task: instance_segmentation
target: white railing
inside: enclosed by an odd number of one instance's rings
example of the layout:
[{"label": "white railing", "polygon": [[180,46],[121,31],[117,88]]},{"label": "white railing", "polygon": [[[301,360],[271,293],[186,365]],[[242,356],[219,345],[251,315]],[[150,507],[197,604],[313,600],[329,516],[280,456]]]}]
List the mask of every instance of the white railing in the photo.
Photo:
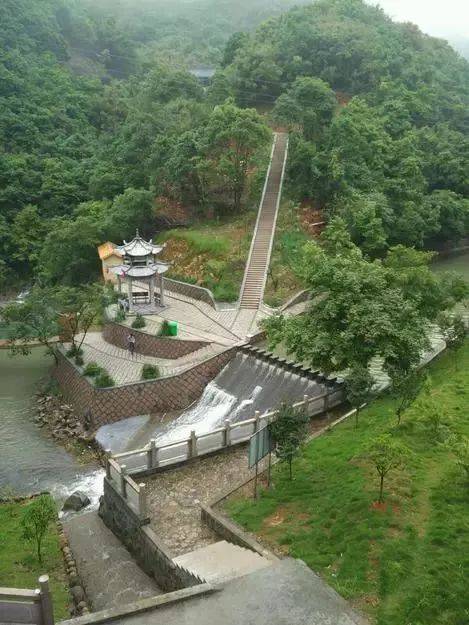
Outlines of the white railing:
[{"label": "white railing", "polygon": [[106,476],[108,480],[117,492],[119,492],[128,505],[137,515],[141,519],[146,519],[148,515],[146,492],[144,484],[137,484],[127,473],[127,466],[115,460],[115,458],[109,457],[106,460]]},{"label": "white railing", "polygon": [[[188,438],[158,446],[153,439],[146,447],[117,454],[108,457],[107,466],[107,476],[130,503],[132,508],[132,496],[135,502],[134,511],[143,518],[146,514],[146,509],[144,485],[138,485],[131,479],[130,474],[139,473],[146,471],[150,472],[160,468],[187,461],[199,456],[247,442],[254,433],[276,418],[278,410],[261,414],[257,411],[252,418],[235,423],[225,422],[224,426],[203,434],[197,434],[192,430]],[[293,404],[295,408],[304,409],[306,414],[310,417],[317,415],[343,402],[343,388],[336,388],[331,392],[312,397],[305,395],[302,400]],[[130,496],[132,490],[139,494]]]},{"label": "white railing", "polygon": [[54,620],[52,602],[49,586],[49,578],[46,574],[39,577],[39,588],[32,590],[0,587],[0,622],[11,623],[20,623],[34,625],[54,625]]}]

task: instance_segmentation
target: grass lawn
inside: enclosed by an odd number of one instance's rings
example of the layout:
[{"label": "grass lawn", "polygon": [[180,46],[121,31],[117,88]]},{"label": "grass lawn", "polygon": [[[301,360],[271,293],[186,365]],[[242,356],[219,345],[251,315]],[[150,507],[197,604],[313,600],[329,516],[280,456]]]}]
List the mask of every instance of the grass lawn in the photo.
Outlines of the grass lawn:
[{"label": "grass lawn", "polygon": [[[466,589],[469,570],[469,492],[467,479],[445,443],[445,429],[436,437],[418,420],[424,410],[417,403],[405,414],[401,426],[396,425],[393,400],[385,395],[362,412],[357,430],[352,419],[306,445],[294,464],[293,481],[289,481],[286,467],[277,465],[274,472],[274,488],[269,492],[264,491],[258,502],[234,497],[225,504],[226,511],[238,522],[274,548],[304,561],[353,604],[369,614],[380,625],[461,625],[469,623],[469,594]],[[451,354],[447,353],[429,367],[433,396],[445,408],[447,428],[469,436],[469,340],[458,356],[459,363],[456,371]],[[376,505],[379,484],[376,470],[365,458],[364,450],[376,435],[388,431],[408,446],[413,452],[405,467],[392,471],[385,482],[385,505]]]},{"label": "grass lawn", "polygon": [[45,573],[49,575],[53,598],[55,619],[58,621],[69,617],[68,607],[70,603],[70,598],[67,585],[62,553],[60,547],[55,523],[51,523],[43,544],[43,562],[41,566],[38,562],[35,550],[35,544],[23,539],[20,523],[25,508],[30,502],[0,503],[0,586],[33,589],[37,587],[37,580],[40,575]]}]

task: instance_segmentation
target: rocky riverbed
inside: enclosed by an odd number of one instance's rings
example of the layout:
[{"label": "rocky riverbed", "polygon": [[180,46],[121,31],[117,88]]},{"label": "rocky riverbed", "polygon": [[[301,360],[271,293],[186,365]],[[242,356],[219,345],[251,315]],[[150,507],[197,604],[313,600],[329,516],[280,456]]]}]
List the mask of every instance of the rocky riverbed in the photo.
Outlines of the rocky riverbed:
[{"label": "rocky riverbed", "polygon": [[87,463],[94,460],[101,461],[102,452],[94,439],[94,433],[84,427],[79,417],[75,414],[72,406],[64,401],[62,396],[46,394],[40,391],[36,396],[36,407],[34,421],[38,428],[42,428],[54,439],[77,457],[80,462]]}]

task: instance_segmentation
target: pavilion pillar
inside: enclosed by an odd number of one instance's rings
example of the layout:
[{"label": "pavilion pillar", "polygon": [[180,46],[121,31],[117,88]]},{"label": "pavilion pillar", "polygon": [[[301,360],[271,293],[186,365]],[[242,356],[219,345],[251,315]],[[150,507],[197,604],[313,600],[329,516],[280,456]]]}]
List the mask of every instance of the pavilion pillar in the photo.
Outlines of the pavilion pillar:
[{"label": "pavilion pillar", "polygon": [[154,292],[155,288],[154,277],[153,275],[149,280],[149,299],[150,305],[153,305],[154,303]]},{"label": "pavilion pillar", "polygon": [[163,274],[160,274],[160,305],[163,306],[164,306],[165,302],[164,293],[164,281]]},{"label": "pavilion pillar", "polygon": [[134,310],[133,293],[133,281],[132,277],[128,277],[128,294],[129,306],[129,310],[132,311]]}]

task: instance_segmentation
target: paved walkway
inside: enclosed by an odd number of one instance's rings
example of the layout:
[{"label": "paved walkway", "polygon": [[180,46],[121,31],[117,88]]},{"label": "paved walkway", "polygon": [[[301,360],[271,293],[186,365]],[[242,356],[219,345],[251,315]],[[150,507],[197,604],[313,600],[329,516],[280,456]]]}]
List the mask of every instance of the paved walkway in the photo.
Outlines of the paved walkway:
[{"label": "paved walkway", "polygon": [[115,346],[105,341],[101,333],[97,332],[88,333],[82,346],[85,365],[93,361],[107,370],[113,378],[117,385],[125,384],[140,381],[143,364],[151,364],[157,366],[160,372],[160,378],[180,373],[209,358],[225,350],[226,346],[215,343],[211,343],[194,352],[173,360],[158,358],[136,354],[131,359],[129,351]]},{"label": "paved walkway", "polygon": [[137,600],[158,595],[162,592],[153,580],[143,572],[119,540],[104,524],[95,511],[81,514],[63,521],[64,529],[77,564],[77,568],[88,598],[92,605],[93,611],[124,605]]},{"label": "paved walkway", "polygon": [[112,621],[117,625],[367,625],[367,621],[301,561],[286,559],[274,565],[229,582],[220,590],[210,595],[190,599],[135,616],[130,616]]}]

